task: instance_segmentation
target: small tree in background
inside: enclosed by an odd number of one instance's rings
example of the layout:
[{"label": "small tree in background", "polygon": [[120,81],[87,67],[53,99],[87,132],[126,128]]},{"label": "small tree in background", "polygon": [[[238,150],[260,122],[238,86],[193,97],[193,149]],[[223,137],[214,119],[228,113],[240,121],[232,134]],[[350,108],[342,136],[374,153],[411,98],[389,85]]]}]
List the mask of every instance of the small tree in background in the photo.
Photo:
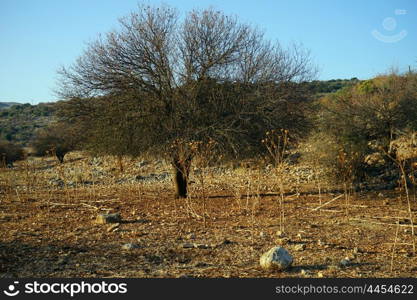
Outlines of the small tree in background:
[{"label": "small tree in background", "polygon": [[25,158],[25,154],[22,147],[12,143],[4,141],[0,141],[0,165],[1,167],[5,167],[9,165],[13,165],[13,162],[17,161],[22,160]]},{"label": "small tree in background", "polygon": [[57,123],[39,131],[36,135],[31,145],[35,152],[35,155],[42,156],[51,154],[56,156],[60,163],[64,163],[64,158],[67,153],[76,149],[80,141],[79,132],[74,129],[70,125],[62,123]]}]

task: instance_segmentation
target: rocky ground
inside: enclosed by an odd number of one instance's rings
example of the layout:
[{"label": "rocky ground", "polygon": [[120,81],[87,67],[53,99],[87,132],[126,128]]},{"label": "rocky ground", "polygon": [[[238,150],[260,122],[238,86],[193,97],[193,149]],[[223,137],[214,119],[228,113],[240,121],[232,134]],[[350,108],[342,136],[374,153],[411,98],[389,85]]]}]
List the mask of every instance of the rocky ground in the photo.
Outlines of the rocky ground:
[{"label": "rocky ground", "polygon": [[[282,204],[278,178],[271,170],[246,167],[230,168],[226,166],[207,170],[193,170],[192,174],[189,199],[174,199],[169,165],[164,162],[145,159],[123,161],[123,172],[116,159],[109,158],[91,158],[75,152],[69,156],[66,163],[59,165],[52,158],[34,159],[18,164],[15,168],[0,171],[0,277],[288,277],[416,277],[417,257],[413,251],[413,240],[417,240],[411,229],[405,198],[398,190],[359,191],[350,193],[347,199],[339,189],[322,181],[319,194],[315,169],[300,166],[288,168],[283,192],[284,200]],[[270,271],[262,269],[259,262],[261,255],[275,246],[283,246],[293,258],[292,266],[280,271]],[[100,214],[120,214],[111,224],[101,220]],[[416,222],[417,203],[412,199],[412,214]]]}]

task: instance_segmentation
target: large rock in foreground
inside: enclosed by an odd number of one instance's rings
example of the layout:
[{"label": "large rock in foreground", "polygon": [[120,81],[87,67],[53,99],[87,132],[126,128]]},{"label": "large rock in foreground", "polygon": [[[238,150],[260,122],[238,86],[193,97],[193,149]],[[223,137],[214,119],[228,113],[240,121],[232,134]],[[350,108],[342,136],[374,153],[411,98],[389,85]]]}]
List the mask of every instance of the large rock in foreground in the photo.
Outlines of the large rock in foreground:
[{"label": "large rock in foreground", "polygon": [[260,264],[263,269],[270,270],[277,270],[279,271],[287,269],[292,264],[293,260],[292,256],[289,254],[287,250],[279,246],[277,246],[272,248],[261,256],[260,259]]}]

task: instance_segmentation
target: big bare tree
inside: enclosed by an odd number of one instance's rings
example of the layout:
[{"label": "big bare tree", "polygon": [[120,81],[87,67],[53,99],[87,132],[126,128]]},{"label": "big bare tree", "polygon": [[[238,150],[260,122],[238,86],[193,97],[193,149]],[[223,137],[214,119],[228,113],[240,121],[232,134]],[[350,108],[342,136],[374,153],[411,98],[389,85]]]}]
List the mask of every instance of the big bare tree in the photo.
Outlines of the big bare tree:
[{"label": "big bare tree", "polygon": [[[274,128],[287,128],[295,132],[302,130],[305,125],[302,105],[306,97],[299,83],[310,79],[315,73],[307,51],[297,44],[287,48],[266,40],[262,31],[213,9],[191,11],[182,19],[175,9],[167,6],[154,7],[139,6],[138,10],[127,17],[120,19],[120,28],[105,35],[92,42],[74,64],[67,68],[63,67],[60,71],[59,95],[65,99],[84,99],[88,101],[101,101],[101,115],[96,113],[94,120],[101,119],[99,128],[111,129],[105,132],[114,132],[114,128],[120,125],[120,134],[113,133],[112,137],[124,139],[124,143],[107,142],[111,145],[122,144],[119,150],[127,154],[138,154],[144,151],[169,149],[174,167],[177,197],[187,197],[187,179],[193,155],[188,146],[191,140],[206,141],[212,138],[225,152],[235,154],[249,153],[259,142],[265,131]],[[73,101],[78,109],[82,108],[79,101]]]}]

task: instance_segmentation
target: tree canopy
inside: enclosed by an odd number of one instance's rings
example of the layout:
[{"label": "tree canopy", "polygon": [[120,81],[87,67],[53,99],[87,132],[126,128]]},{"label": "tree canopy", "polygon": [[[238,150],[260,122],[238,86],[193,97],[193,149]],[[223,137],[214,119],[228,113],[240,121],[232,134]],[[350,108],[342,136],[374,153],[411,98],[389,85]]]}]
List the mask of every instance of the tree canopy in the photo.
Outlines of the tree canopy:
[{"label": "tree canopy", "polygon": [[[65,99],[72,99],[64,108],[67,116],[82,116],[90,125],[93,144],[102,150],[116,154],[136,154],[146,151],[158,151],[174,143],[186,148],[189,141],[205,141],[211,138],[225,152],[238,156],[244,155],[259,145],[263,134],[269,129],[282,128],[290,129],[295,134],[307,126],[302,105],[308,98],[305,87],[301,83],[314,77],[315,71],[308,53],[302,46],[296,45],[286,48],[266,40],[263,31],[213,9],[191,11],[182,20],[174,8],[163,6],[158,7],[140,6],[137,11],[120,20],[120,29],[108,33],[91,43],[73,65],[61,68],[58,94]],[[177,158],[178,152],[171,155]]]}]

